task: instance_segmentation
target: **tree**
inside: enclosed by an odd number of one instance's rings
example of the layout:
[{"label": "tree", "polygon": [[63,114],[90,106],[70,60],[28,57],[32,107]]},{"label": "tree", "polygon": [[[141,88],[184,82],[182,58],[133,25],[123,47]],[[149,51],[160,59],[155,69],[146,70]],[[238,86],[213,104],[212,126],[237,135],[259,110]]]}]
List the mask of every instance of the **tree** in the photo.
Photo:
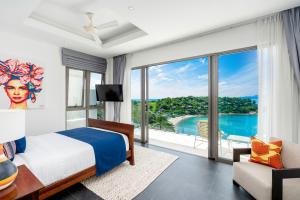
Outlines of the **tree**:
[{"label": "tree", "polygon": [[155,112],[157,113],[150,112],[149,115],[149,122],[150,126],[154,128],[158,128],[159,130],[174,131],[175,131],[174,125],[168,121],[168,118],[162,114],[160,113],[162,112]]},{"label": "tree", "polygon": [[[168,119],[180,116],[189,115],[208,115],[208,97],[196,97],[190,96],[188,97],[166,98],[157,100],[153,100],[148,102],[149,106],[149,123],[150,127],[159,129],[164,130],[174,131],[174,125],[168,121]],[[257,112],[258,107],[256,101],[251,100],[250,98],[241,97],[218,97],[218,107],[219,113],[231,113],[246,114],[251,112]],[[140,124],[141,116],[141,102],[138,100],[132,100],[132,115],[134,124],[138,126]]]}]

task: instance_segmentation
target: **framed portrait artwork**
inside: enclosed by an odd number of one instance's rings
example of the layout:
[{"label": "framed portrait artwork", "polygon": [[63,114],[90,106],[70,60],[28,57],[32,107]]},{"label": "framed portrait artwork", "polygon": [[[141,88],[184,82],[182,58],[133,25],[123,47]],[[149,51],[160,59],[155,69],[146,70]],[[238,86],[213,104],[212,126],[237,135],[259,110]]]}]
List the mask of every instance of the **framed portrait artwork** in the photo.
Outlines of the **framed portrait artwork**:
[{"label": "framed portrait artwork", "polygon": [[44,72],[44,68],[29,62],[23,62],[17,59],[10,59],[2,60],[0,57],[0,109],[19,109],[42,108],[44,105],[43,90]]}]

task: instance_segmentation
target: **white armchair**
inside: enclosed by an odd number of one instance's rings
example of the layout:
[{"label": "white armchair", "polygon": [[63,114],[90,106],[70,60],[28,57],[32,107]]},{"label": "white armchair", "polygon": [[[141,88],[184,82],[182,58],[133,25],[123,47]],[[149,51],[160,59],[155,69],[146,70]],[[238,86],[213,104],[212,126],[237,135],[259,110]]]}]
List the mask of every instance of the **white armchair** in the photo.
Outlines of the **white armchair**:
[{"label": "white armchair", "polygon": [[251,148],[234,149],[233,162],[233,183],[237,186],[241,186],[255,198],[258,200],[295,200],[300,199],[300,144],[296,144],[287,142],[283,142],[282,153],[281,152],[284,169],[275,169],[270,167],[255,163],[246,161],[240,161],[240,155],[245,154],[251,154]]}]

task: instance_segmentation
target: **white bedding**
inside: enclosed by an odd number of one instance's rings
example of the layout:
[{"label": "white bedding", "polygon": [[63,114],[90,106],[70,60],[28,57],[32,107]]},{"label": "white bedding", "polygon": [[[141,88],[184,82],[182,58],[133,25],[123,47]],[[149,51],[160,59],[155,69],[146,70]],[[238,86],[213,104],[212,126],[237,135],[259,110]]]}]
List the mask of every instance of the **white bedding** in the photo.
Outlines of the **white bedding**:
[{"label": "white bedding", "polygon": [[[95,165],[95,158],[93,148],[92,146],[86,143],[55,133],[48,134],[36,136],[30,136],[26,138],[27,142],[27,145],[25,153],[17,154],[13,162],[18,166],[24,164],[33,172],[42,183],[46,186],[79,172],[90,167]],[[122,134],[126,145],[126,151],[129,147],[128,138]]]},{"label": "white bedding", "polygon": [[16,154],[14,158],[13,162],[16,166],[25,165],[26,165],[26,163],[23,159],[21,155],[22,154]]}]

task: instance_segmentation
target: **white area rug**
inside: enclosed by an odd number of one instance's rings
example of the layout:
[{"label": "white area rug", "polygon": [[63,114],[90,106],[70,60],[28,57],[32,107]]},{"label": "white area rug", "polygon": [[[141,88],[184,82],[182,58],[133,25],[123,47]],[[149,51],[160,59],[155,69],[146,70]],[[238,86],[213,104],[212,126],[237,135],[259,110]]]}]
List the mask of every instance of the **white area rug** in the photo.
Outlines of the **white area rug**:
[{"label": "white area rug", "polygon": [[99,177],[94,177],[82,182],[83,185],[95,193],[99,196],[106,200],[128,200],[132,199],[144,190],[148,186],[166,169],[178,158],[177,156],[161,152],[138,146],[135,146],[135,166],[131,166],[128,162],[124,163],[118,167],[107,173]]}]

